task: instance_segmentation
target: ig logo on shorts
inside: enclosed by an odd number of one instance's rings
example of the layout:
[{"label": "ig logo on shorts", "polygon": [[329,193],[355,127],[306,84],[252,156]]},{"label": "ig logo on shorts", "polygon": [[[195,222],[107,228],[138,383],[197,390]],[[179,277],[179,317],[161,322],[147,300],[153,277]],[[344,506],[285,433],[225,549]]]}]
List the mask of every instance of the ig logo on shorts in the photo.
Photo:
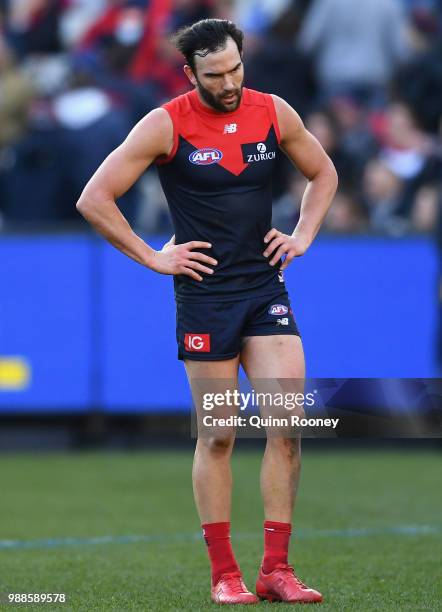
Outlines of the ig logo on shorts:
[{"label": "ig logo on shorts", "polygon": [[218,162],[222,159],[223,155],[221,151],[217,149],[213,148],[202,148],[191,153],[189,157],[190,162],[196,165],[210,165]]},{"label": "ig logo on shorts", "polygon": [[284,305],[280,304],[274,304],[269,308],[268,313],[271,315],[279,316],[284,315],[288,313],[288,309],[289,308]]},{"label": "ig logo on shorts", "polygon": [[185,333],[184,342],[184,346],[186,351],[191,352],[210,352],[210,334],[199,334]]}]

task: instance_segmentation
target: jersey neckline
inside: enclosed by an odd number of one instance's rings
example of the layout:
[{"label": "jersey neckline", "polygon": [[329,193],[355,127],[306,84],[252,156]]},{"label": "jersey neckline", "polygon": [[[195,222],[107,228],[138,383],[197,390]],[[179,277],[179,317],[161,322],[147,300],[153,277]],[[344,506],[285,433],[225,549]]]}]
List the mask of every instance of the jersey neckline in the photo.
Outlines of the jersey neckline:
[{"label": "jersey neckline", "polygon": [[233,111],[224,113],[211,108],[203,104],[199,98],[196,88],[191,91],[189,96],[191,103],[195,110],[209,115],[213,117],[221,117],[219,118],[229,117],[233,116],[240,112],[243,106],[244,102],[244,97],[246,93],[247,89],[243,86],[241,99],[240,104],[237,109]]}]

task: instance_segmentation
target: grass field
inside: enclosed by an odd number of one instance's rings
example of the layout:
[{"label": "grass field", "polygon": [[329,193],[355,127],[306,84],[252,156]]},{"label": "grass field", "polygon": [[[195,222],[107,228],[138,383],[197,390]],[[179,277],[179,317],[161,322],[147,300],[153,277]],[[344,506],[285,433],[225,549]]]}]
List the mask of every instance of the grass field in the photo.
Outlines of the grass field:
[{"label": "grass field", "polygon": [[[214,610],[218,607],[209,603],[209,576],[207,554],[201,538],[191,492],[191,452],[160,452],[128,454],[97,454],[5,455],[0,458],[0,592],[67,593],[68,604],[20,605],[22,610],[162,610]],[[435,453],[376,452],[312,452],[304,452],[304,465],[290,558],[301,578],[324,593],[323,611],[441,610],[442,481],[440,456]],[[234,458],[235,492],[233,514],[233,543],[247,583],[252,589],[262,552],[262,511],[258,492],[259,454],[255,451],[238,453]],[[259,603],[257,609],[285,610],[288,605]],[[251,609],[241,605],[234,610]]]}]

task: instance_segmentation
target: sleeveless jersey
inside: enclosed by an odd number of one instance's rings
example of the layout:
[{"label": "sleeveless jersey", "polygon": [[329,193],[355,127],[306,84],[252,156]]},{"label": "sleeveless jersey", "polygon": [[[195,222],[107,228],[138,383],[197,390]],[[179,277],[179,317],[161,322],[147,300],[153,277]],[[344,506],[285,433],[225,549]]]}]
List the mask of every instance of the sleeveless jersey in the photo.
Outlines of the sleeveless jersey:
[{"label": "sleeveless jersey", "polygon": [[269,265],[269,259],[262,255],[265,248],[264,237],[271,228],[272,202],[271,180],[280,138],[274,102],[270,95],[244,88],[240,105],[235,112],[224,113],[213,110],[202,104],[195,89],[163,105],[173,121],[174,143],[170,156],[156,159],[160,179],[170,210],[175,231],[176,244],[197,240],[211,243],[212,249],[196,249],[215,258],[218,262],[213,275],[202,273],[203,281],[199,282],[186,275],[178,275],[174,277],[176,299],[182,301],[212,301],[245,299],[284,290],[282,275],[278,270],[280,263],[273,267]]}]

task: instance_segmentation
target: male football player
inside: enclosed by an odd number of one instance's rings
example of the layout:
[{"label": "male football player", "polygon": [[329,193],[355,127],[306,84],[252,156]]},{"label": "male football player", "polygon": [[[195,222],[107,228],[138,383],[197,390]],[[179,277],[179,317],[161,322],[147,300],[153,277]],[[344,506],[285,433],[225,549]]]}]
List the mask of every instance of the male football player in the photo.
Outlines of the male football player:
[{"label": "male football player", "polygon": [[[298,114],[281,98],[245,88],[242,56],[243,34],[231,21],[208,19],[184,28],[174,38],[186,61],[184,69],[193,89],[147,114],[133,129],[125,141],[104,161],[86,187],[76,207],[100,234],[127,256],[156,273],[174,275],[177,321],[178,358],[184,361],[191,388],[195,380],[231,381],[236,386],[240,363],[250,379],[302,380],[305,374],[302,344],[284,284],[283,272],[295,257],[303,255],[312,243],[329,208],[337,186],[336,169],[318,142],[305,128]],[[264,553],[256,586],[258,598],[289,602],[321,602],[321,594],[301,583],[287,560],[292,517],[300,469],[300,436],[268,436],[261,471],[261,486],[264,508]],[[201,435],[197,440],[193,471],[194,493],[211,564],[212,576],[212,600],[218,603],[256,603],[259,599],[245,587],[230,541],[231,455],[235,434],[234,428],[227,428],[217,436]],[[176,236],[160,251],[155,251],[132,230],[115,203],[153,162],[157,166],[162,187],[167,198]],[[271,226],[272,199],[271,183],[276,157],[283,152],[308,180],[297,225],[289,236]]]}]

